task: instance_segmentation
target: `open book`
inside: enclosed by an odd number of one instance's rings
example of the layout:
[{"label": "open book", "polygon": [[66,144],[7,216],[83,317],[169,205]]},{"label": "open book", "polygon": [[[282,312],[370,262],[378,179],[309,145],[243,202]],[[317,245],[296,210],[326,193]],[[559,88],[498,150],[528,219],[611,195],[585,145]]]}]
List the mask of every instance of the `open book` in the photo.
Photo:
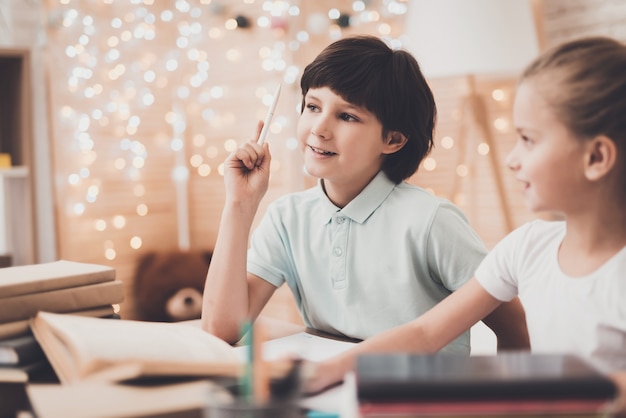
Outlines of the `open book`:
[{"label": "open book", "polygon": [[[216,384],[205,379],[179,382],[158,381],[114,383],[134,374],[128,372],[124,378],[116,364],[147,364],[143,369],[129,369],[139,376],[149,374],[161,375],[164,369],[159,367],[149,369],[145,352],[162,351],[158,357],[164,358],[163,363],[173,366],[166,371],[178,375],[212,375],[216,370],[214,361],[235,362],[221,371],[240,373],[247,355],[245,346],[232,347],[201,330],[195,321],[180,323],[136,323],[132,321],[88,318],[88,322],[83,321],[65,320],[72,315],[40,313],[33,323],[34,328],[43,329],[45,334],[56,333],[51,339],[55,351],[46,351],[51,360],[57,358],[54,364],[64,361],[76,369],[79,358],[88,359],[88,352],[98,353],[99,360],[93,364],[101,364],[100,372],[92,371],[80,378],[81,384],[67,385],[29,384],[27,388],[30,402],[37,416],[43,418],[63,416],[69,418],[94,416],[110,418],[124,416],[191,416],[202,416],[208,400],[208,393]],[[304,332],[302,327],[293,334],[269,340],[263,344],[263,358],[270,362],[295,355],[313,361],[321,361],[351,348],[355,344]],[[334,387],[313,397],[305,397],[299,401],[301,407],[320,411],[337,412],[345,410],[344,403],[355,397],[356,391],[353,384]],[[209,360],[190,360],[188,354],[190,344],[192,351],[204,351]],[[72,336],[73,343],[59,340],[65,337],[59,331]],[[62,376],[59,370],[59,377],[63,382],[74,381]],[[107,360],[102,358],[107,352],[111,358]],[[357,416],[350,412],[341,416]],[[115,336],[111,338],[111,330],[115,330]],[[113,351],[124,355],[113,356]],[[174,334],[179,341],[172,341]],[[159,345],[166,340],[166,346]],[[95,344],[100,346],[87,349]]]},{"label": "open book", "polygon": [[194,326],[177,323],[147,322],[127,320],[117,320],[69,315],[46,312],[39,312],[31,322],[31,329],[62,384],[89,381],[114,382],[144,377],[165,376],[238,376],[242,368],[242,363],[234,348],[224,341]]}]

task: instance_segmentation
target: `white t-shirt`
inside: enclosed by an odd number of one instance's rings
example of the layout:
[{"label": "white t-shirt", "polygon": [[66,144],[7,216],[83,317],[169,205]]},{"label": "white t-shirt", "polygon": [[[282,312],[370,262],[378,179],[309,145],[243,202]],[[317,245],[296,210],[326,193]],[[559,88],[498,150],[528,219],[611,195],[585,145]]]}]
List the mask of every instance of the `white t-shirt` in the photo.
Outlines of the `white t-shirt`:
[{"label": "white t-shirt", "polygon": [[626,247],[591,274],[581,277],[570,277],[562,272],[558,263],[558,250],[565,234],[565,223],[561,221],[545,221],[537,220],[524,225],[505,237],[484,260],[476,272],[477,279],[488,292],[499,300],[508,301],[518,294],[525,309],[532,351],[537,352],[564,353],[569,352],[583,356],[604,372],[626,370]]},{"label": "white t-shirt", "polygon": [[[286,282],[294,295],[305,325],[314,328],[355,338],[365,339],[382,331],[412,320],[425,312],[468,280],[486,253],[483,243],[471,228],[462,212],[451,203],[415,186],[404,183],[395,186],[381,171],[353,201],[342,209],[331,203],[320,186],[285,196],[272,203],[252,236],[248,257],[248,271],[279,287]],[[469,333],[464,333],[445,350],[460,353],[469,353]]]}]

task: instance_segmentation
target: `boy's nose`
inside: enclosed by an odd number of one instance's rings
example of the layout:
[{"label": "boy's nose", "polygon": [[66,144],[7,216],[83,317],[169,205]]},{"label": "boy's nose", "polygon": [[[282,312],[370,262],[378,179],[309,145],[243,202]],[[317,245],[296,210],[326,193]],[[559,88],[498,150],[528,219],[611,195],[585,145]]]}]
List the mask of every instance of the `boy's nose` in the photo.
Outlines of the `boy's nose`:
[{"label": "boy's nose", "polygon": [[315,136],[324,139],[329,139],[331,135],[330,132],[328,125],[324,120],[323,118],[320,118],[317,123],[314,124],[311,129],[311,133]]}]

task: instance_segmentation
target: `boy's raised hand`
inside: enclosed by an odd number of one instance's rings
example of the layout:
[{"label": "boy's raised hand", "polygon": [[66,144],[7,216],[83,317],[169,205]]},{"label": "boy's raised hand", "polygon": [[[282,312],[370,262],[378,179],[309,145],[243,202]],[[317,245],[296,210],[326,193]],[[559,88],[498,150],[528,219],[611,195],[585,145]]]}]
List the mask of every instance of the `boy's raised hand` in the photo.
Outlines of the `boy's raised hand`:
[{"label": "boy's raised hand", "polygon": [[268,144],[258,145],[257,141],[264,122],[259,122],[255,139],[248,141],[240,146],[228,156],[224,164],[224,173],[226,189],[226,200],[231,203],[258,205],[258,204],[268,189],[271,157]]}]

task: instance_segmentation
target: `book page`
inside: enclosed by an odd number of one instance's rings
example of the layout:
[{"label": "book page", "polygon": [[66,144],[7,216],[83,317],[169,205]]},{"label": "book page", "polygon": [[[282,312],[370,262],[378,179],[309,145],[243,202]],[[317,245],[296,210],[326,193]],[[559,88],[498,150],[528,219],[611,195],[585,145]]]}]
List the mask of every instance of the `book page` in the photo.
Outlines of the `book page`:
[{"label": "book page", "polygon": [[34,411],[38,418],[79,418],[90,417],[94,418],[166,416],[199,416],[206,407],[211,393],[220,390],[219,386],[209,381],[202,380],[170,384],[141,386],[135,385],[85,383],[80,385],[67,385],[33,384],[27,386],[27,392]]},{"label": "book page", "polygon": [[338,354],[352,347],[355,343],[331,339],[314,335],[304,332],[300,332],[295,334],[280,338],[268,341],[263,346],[263,357],[269,361],[289,356],[297,356],[304,359],[312,361],[321,361]]},{"label": "book page", "polygon": [[141,364],[141,373],[147,375],[170,374],[209,374],[212,370],[217,374],[234,374],[240,369],[240,362],[232,347],[222,340],[196,327],[173,323],[150,322],[83,317],[71,315],[40,312],[31,325],[38,340],[54,366],[52,357],[59,351],[49,348],[54,345],[62,347],[65,354],[63,362],[72,361],[76,364],[74,372],[77,376],[67,378],[73,380],[87,380],[90,374],[112,365],[133,364]]}]

